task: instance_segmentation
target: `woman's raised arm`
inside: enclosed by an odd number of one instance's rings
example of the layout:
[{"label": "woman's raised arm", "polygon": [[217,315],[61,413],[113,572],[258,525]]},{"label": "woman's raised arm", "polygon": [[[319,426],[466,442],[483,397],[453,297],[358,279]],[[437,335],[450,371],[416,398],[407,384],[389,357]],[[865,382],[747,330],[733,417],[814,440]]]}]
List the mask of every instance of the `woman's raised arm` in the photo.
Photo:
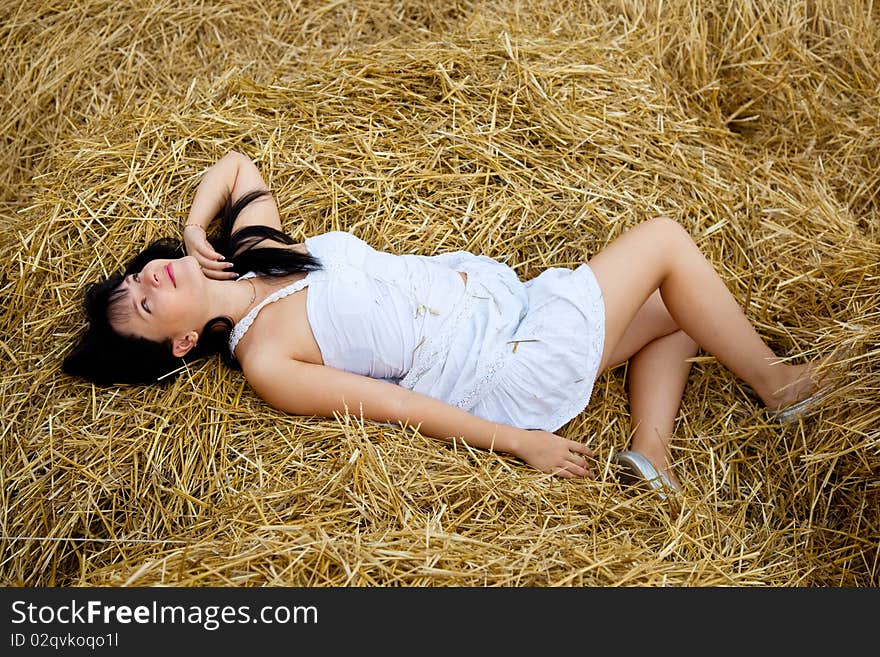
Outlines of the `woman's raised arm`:
[{"label": "woman's raised arm", "polygon": [[585,458],[594,455],[586,446],[545,431],[525,430],[487,420],[447,403],[385,381],[355,374],[329,367],[288,359],[268,356],[242,363],[242,368],[250,384],[260,397],[279,410],[299,415],[333,417],[334,412],[359,416],[372,421],[416,427],[423,435],[450,441],[456,437],[473,447],[512,454],[541,470],[568,478],[591,476]]},{"label": "woman's raised arm", "polygon": [[[184,240],[188,254],[196,257],[205,274],[212,278],[223,280],[235,278],[235,274],[227,272],[227,263],[223,262],[223,257],[213,249],[206,239],[206,231],[212,220],[220,213],[229,198],[233,204],[248,192],[268,190],[255,162],[237,151],[230,151],[206,171],[199,184],[184,227]],[[232,229],[233,233],[248,225],[262,225],[281,230],[280,216],[273,198],[267,195],[252,202],[240,212]]]}]

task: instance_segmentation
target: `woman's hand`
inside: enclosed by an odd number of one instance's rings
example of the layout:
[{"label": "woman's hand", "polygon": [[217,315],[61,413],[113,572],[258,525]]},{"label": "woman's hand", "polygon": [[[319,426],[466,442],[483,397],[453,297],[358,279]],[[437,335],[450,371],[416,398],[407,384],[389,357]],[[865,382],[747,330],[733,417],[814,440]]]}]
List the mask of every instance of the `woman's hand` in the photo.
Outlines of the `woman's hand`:
[{"label": "woman's hand", "polygon": [[209,242],[204,229],[198,225],[190,224],[184,228],[183,237],[187,255],[195,257],[206,277],[218,280],[228,280],[238,278],[237,274],[227,271],[232,264],[224,260],[222,255],[216,252]]},{"label": "woman's hand", "polygon": [[563,438],[552,433],[541,430],[523,430],[524,434],[516,454],[521,459],[545,473],[557,475],[564,478],[595,478],[592,472],[587,466],[587,458],[593,459],[595,455],[591,450],[581,443]]}]

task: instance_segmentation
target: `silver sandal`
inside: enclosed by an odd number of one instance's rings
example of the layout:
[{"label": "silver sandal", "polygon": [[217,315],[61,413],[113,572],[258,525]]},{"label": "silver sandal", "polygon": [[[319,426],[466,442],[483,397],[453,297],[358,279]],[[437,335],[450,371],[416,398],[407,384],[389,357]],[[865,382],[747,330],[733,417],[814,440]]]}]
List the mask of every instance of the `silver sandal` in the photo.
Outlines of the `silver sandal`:
[{"label": "silver sandal", "polygon": [[800,401],[778,410],[767,410],[766,413],[769,420],[774,423],[782,424],[794,422],[809,415],[816,410],[818,403],[830,394],[834,386],[827,386],[827,387]]},{"label": "silver sandal", "polygon": [[[767,409],[765,412],[767,417],[771,422],[781,424],[792,423],[811,414],[817,410],[820,402],[833,392],[836,386],[831,382],[825,384],[816,392],[804,399],[781,409],[773,410]],[[832,366],[838,365],[842,361],[853,355],[854,347],[848,346],[826,358],[824,362]]]},{"label": "silver sandal", "polygon": [[680,488],[671,481],[663,471],[658,471],[648,458],[636,451],[629,450],[618,452],[612,456],[612,461],[623,468],[623,478],[631,483],[646,484],[664,501],[676,493],[680,492]]}]

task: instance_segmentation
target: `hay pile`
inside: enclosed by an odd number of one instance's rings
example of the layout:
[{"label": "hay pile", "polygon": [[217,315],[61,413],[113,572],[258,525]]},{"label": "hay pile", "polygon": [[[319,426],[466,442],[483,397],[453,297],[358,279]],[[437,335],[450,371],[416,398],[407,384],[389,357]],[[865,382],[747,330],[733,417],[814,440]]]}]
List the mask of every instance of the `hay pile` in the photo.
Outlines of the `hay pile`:
[{"label": "hay pile", "polygon": [[[15,0],[0,7],[2,133],[0,177],[2,309],[2,583],[17,585],[404,585],[667,585],[876,586],[880,577],[880,378],[877,374],[880,294],[880,11],[875,3],[774,0],[640,2],[550,0],[289,2],[92,0],[42,4]],[[767,425],[756,395],[705,353],[692,370],[672,447],[686,495],[681,514],[618,484],[606,459],[629,441],[625,366],[599,376],[591,404],[558,434],[585,441],[602,457],[598,482],[551,479],[513,459],[346,417],[304,418],[275,413],[252,393],[241,375],[205,361],[165,391],[142,388],[97,389],[59,374],[60,363],[82,326],[79,304],[84,284],[108,274],[155,237],[177,234],[203,169],[233,147],[255,158],[277,198],[286,230],[297,239],[328,230],[349,230],[382,250],[431,254],[462,248],[506,261],[526,280],[549,266],[577,266],[627,228],[660,213],[685,224],[774,351],[795,361],[845,345],[856,349],[840,389],[821,416],[790,428]]]}]

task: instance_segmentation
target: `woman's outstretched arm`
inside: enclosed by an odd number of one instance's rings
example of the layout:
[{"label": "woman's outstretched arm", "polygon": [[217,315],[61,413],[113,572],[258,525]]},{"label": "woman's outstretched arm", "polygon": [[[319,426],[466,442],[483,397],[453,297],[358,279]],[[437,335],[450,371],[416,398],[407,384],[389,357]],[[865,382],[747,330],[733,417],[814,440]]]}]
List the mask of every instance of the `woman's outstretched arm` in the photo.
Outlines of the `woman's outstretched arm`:
[{"label": "woman's outstretched arm", "polygon": [[335,412],[357,416],[374,421],[416,427],[423,435],[449,441],[458,438],[473,447],[507,453],[518,457],[542,471],[568,478],[591,476],[584,457],[592,457],[592,452],[583,445],[548,432],[527,430],[484,419],[445,402],[409,390],[389,382],[347,372],[330,367],[264,355],[242,364],[243,371],[257,394],[275,408],[292,414],[332,417]]}]

